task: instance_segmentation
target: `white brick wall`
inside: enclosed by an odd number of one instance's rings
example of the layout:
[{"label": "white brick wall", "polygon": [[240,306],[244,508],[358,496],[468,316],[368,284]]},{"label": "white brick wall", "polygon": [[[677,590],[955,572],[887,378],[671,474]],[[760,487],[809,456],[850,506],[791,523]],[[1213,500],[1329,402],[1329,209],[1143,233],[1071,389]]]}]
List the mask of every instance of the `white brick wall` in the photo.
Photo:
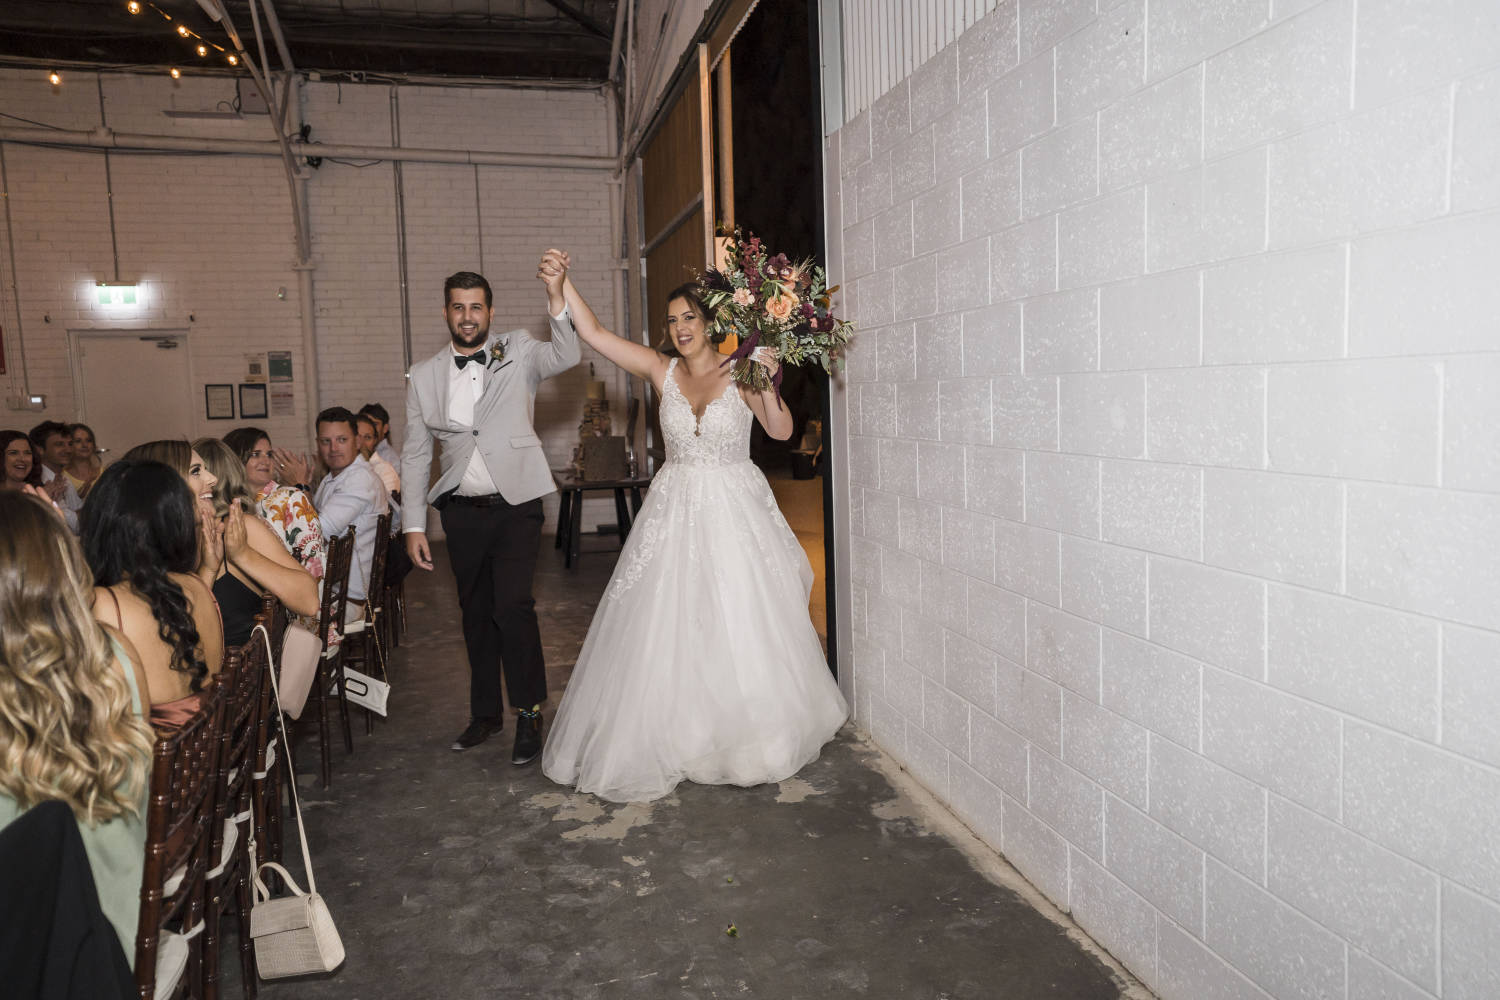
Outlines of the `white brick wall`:
[{"label": "white brick wall", "polygon": [[[303,389],[303,349],[288,188],[280,161],[265,157],[111,154],[114,200],[122,274],[150,282],[150,304],[124,321],[102,315],[79,290],[112,268],[102,153],[5,146],[16,246],[5,248],[1,302],[7,362],[6,395],[21,392],[21,331],[30,372],[30,390],[48,395],[48,413],[11,412],[0,425],[27,428],[44,416],[70,420],[78,414],[64,330],[92,325],[190,328],[194,385],[242,381],[245,353],[291,349],[298,388],[296,416],[260,421],[280,444],[309,449],[312,435]],[[523,328],[545,336],[545,295],[533,273],[542,249],[557,244],[574,252],[576,279],[607,324],[613,319],[606,175],[600,172],[406,164],[404,182],[413,361],[422,359],[447,342],[441,314],[442,279],[457,269],[483,270],[496,291],[496,329]],[[381,401],[390,409],[398,445],[405,421],[394,167],[388,162],[355,167],[325,160],[307,183],[313,245],[319,396],[323,406]],[[596,91],[400,87],[397,97],[402,145],[584,155],[608,154],[607,101]],[[236,96],[232,80],[104,74],[104,118],[115,131],[258,139],[271,137],[264,116],[228,122],[168,118],[162,110],[213,110]],[[315,141],[385,145],[393,143],[391,86],[322,83],[305,86],[303,111]],[[10,113],[63,128],[91,129],[100,124],[99,85],[90,74],[69,73],[63,87],[51,88],[41,73],[0,69],[0,104]],[[544,384],[537,397],[536,423],[554,467],[570,460],[588,372],[586,364]],[[611,367],[599,367],[619,417],[624,415],[624,384]],[[615,518],[611,503],[590,500],[585,525]],[[220,434],[236,424],[205,421],[198,402],[196,434]],[[10,288],[10,260],[16,264],[17,288]]]},{"label": "white brick wall", "polygon": [[[1150,0],[1007,0],[836,132],[846,306],[862,328],[847,369],[850,534],[835,541],[850,568],[855,705],[864,728],[1165,999],[1500,997],[1500,598],[1500,282],[1500,11],[1481,0]],[[882,44],[852,33],[845,47]]]}]

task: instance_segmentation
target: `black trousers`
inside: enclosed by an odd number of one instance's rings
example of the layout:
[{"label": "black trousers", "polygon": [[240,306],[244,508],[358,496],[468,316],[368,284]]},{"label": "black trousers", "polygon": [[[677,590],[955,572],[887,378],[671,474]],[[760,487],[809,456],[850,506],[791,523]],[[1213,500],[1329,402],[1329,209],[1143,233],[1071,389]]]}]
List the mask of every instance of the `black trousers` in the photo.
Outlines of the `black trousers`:
[{"label": "black trousers", "polygon": [[454,569],[471,674],[471,715],[476,718],[502,718],[503,711],[501,672],[512,708],[527,709],[546,700],[547,692],[544,660],[532,588],[544,516],[541,498],[513,506],[502,501],[492,506],[474,506],[456,499],[441,510],[441,521],[448,540],[449,558]]}]

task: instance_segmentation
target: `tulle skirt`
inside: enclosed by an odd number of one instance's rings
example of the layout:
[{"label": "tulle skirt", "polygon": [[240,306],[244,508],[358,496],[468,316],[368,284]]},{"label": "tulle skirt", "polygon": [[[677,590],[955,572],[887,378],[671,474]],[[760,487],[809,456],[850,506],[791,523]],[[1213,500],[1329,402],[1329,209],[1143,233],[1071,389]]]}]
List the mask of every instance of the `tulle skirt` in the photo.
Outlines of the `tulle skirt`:
[{"label": "tulle skirt", "polygon": [[814,759],[848,716],[847,705],[831,675],[807,609],[813,575],[804,552],[780,512],[764,476],[751,462],[720,465],[667,464],[657,474],[594,618],[553,723],[543,754],[543,771],[553,780],[612,801],[646,801],[666,795],[683,779],[706,784],[752,785],[786,779]]}]

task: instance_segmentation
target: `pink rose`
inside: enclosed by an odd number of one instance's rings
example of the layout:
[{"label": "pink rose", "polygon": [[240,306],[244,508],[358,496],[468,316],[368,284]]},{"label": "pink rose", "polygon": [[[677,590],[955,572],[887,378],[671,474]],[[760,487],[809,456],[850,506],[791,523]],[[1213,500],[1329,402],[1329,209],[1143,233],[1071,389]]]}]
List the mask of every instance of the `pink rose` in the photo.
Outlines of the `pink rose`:
[{"label": "pink rose", "polygon": [[797,308],[799,301],[797,297],[783,292],[766,301],[765,310],[770,317],[778,322],[785,322]]},{"label": "pink rose", "polygon": [[746,288],[740,288],[735,290],[733,296],[733,300],[738,306],[747,306],[753,303],[753,294]]}]

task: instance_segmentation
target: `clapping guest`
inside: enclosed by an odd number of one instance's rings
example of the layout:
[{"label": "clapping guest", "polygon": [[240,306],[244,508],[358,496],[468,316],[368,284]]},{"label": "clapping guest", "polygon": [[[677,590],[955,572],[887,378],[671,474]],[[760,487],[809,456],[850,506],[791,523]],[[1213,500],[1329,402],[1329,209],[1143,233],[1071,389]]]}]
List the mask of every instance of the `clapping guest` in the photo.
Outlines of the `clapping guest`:
[{"label": "clapping guest", "polygon": [[84,502],[78,492],[62,473],[72,458],[72,445],[68,425],[51,420],[43,422],[31,429],[30,438],[39,467],[40,484],[62,511],[69,528],[76,534],[79,529],[78,514]]},{"label": "clapping guest", "polygon": [[267,434],[258,427],[244,427],[230,432],[222,439],[243,464],[245,485],[257,499],[257,513],[275,532],[284,546],[316,580],[323,577],[326,550],[319,517],[306,484],[310,476],[310,463],[305,457],[281,448],[274,448]]},{"label": "clapping guest", "polygon": [[261,597],[253,584],[231,569],[235,556],[243,557],[242,549],[248,541],[243,510],[232,509],[222,512],[215,506],[214,490],[219,482],[200,455],[184,440],[159,440],[136,446],[126,453],[126,459],[155,461],[169,466],[180,476],[197,502],[200,520],[211,524],[220,543],[220,553],[212,576],[204,577],[218,606],[224,641],[229,646],[239,646],[248,640],[261,605]]},{"label": "clapping guest", "polygon": [[151,722],[161,729],[180,726],[196,712],[207,680],[222,667],[223,635],[210,587],[223,561],[222,529],[210,508],[199,504],[181,476],[169,466],[155,461],[137,461],[128,456],[105,470],[91,490],[82,517],[82,543],[95,583],[94,617],[120,630],[139,652],[148,692]]},{"label": "clapping guest", "polygon": [[80,496],[86,498],[89,489],[97,478],[102,468],[102,462],[97,450],[95,434],[87,424],[75,423],[69,427],[71,446],[71,457],[63,473]]},{"label": "clapping guest", "polygon": [[153,736],[144,716],[151,709],[140,657],[129,640],[112,627],[98,623],[89,607],[94,598],[91,574],[77,542],[52,510],[36,499],[8,489],[0,497],[0,571],[0,653],[0,829],[43,800],[61,800],[71,808],[78,823],[102,911],[115,930],[128,961],[133,965],[145,850],[148,782]]},{"label": "clapping guest", "polygon": [[38,473],[29,436],[24,432],[13,430],[0,431],[0,477],[0,489],[18,490],[25,485],[38,485]]},{"label": "clapping guest", "polygon": [[220,440],[206,437],[193,442],[193,454],[201,456],[207,469],[217,480],[213,493],[216,512],[221,519],[242,520],[245,545],[238,545],[239,529],[230,530],[230,522],[226,520],[225,541],[227,571],[259,593],[270,592],[292,613],[305,616],[316,615],[319,609],[318,583],[286,547],[277,533],[258,516],[256,502],[244,479],[244,466],[230,447]]}]

